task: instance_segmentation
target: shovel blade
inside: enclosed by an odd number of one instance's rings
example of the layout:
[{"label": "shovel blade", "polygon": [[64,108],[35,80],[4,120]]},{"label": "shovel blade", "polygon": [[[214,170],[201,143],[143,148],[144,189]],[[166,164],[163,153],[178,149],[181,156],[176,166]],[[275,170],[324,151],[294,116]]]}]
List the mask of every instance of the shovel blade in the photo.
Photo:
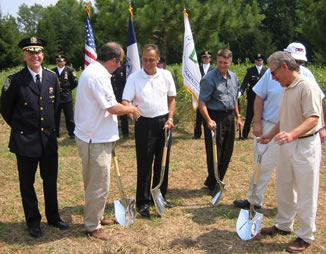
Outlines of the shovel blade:
[{"label": "shovel blade", "polygon": [[239,215],[236,226],[238,237],[239,235],[240,239],[245,240],[245,241],[253,239],[259,232],[263,218],[263,214],[257,212],[252,220],[250,220],[250,217],[249,210],[241,209]]},{"label": "shovel blade", "polygon": [[224,183],[222,182],[221,184],[217,183],[213,191],[212,196],[212,205],[215,206],[219,201],[222,195],[222,192],[224,188]]},{"label": "shovel blade", "polygon": [[126,198],[125,203],[128,205],[124,205],[124,202],[120,200],[115,200],[114,203],[115,216],[119,224],[125,227],[128,227],[135,222],[136,206],[136,204],[135,199],[130,198]]},{"label": "shovel blade", "polygon": [[160,189],[152,189],[151,192],[155,206],[157,212],[161,217],[164,213],[165,209],[165,201],[161,192]]}]

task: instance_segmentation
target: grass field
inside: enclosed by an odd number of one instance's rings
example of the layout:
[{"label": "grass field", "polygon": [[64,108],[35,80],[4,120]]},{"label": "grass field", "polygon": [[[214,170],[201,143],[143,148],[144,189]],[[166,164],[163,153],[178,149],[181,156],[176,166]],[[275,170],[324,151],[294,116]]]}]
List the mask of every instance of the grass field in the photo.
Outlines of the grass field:
[{"label": "grass field", "polygon": [[[111,236],[111,240],[106,242],[90,238],[85,235],[83,227],[83,188],[81,172],[81,162],[73,140],[68,139],[67,134],[62,130],[63,135],[59,140],[59,166],[58,193],[61,217],[70,224],[71,230],[63,231],[48,226],[45,219],[42,187],[40,177],[38,173],[35,185],[38,194],[40,210],[43,218],[41,226],[44,234],[40,239],[34,239],[29,236],[25,223],[19,190],[15,156],[8,151],[9,128],[0,117],[0,253],[184,253],[285,253],[284,249],[289,241],[295,238],[294,234],[289,236],[263,237],[259,235],[254,239],[246,242],[239,239],[236,233],[236,222],[240,211],[232,205],[233,200],[246,198],[247,194],[249,178],[253,168],[252,143],[252,138],[245,141],[236,141],[232,160],[225,178],[226,189],[217,207],[212,207],[211,198],[203,185],[206,175],[206,169],[204,140],[192,140],[192,123],[186,121],[178,123],[174,133],[170,166],[168,199],[175,204],[175,208],[167,210],[162,217],[157,216],[155,209],[151,208],[152,218],[144,219],[137,215],[135,223],[129,228],[124,228],[120,225],[107,226],[103,229]],[[133,130],[131,125],[131,137],[127,140],[120,140],[116,149],[125,190],[129,197],[135,197],[136,175],[136,163]],[[319,203],[317,222],[316,240],[306,253],[326,253],[326,221],[326,180],[325,163],[322,163],[321,171]],[[275,187],[275,176],[274,174],[265,193],[265,200],[261,211],[264,215],[263,226],[273,225],[276,216]],[[110,193],[107,201],[106,216],[113,216],[113,201],[120,198],[113,168],[112,167]]]}]

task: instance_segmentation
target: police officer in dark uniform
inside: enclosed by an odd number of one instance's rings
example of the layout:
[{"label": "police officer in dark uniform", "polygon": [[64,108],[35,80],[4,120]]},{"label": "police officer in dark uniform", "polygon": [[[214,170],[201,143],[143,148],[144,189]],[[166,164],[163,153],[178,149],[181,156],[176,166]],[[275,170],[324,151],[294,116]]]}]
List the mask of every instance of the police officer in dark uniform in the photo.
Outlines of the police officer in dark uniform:
[{"label": "police officer in dark uniform", "polygon": [[[111,81],[115,96],[117,101],[120,103],[122,102],[122,96],[123,92],[126,82],[126,66],[127,65],[123,64],[112,74]],[[124,137],[125,138],[129,138],[128,115],[122,115],[120,116],[119,116],[121,124],[121,130]]]},{"label": "police officer in dark uniform", "polygon": [[252,89],[253,87],[264,74],[267,69],[264,65],[263,67],[264,59],[263,61],[264,56],[263,55],[259,53],[259,54],[255,55],[254,60],[255,58],[255,66],[252,67],[247,69],[247,72],[240,88],[240,97],[247,89],[247,106],[245,122],[241,138],[242,140],[246,140],[250,131],[251,125],[252,120],[254,115],[254,106],[255,94]]},{"label": "police officer in dark uniform", "polygon": [[[211,65],[211,53],[208,51],[206,51],[201,54],[201,60],[202,64],[200,65],[200,69],[201,75],[202,77],[210,71],[214,69],[214,67],[215,66]],[[201,138],[202,130],[201,125],[202,127],[203,120],[202,116],[198,108],[196,111],[196,119],[194,131],[194,135],[193,139],[199,139]]]},{"label": "police officer in dark uniform", "polygon": [[4,119],[11,128],[9,145],[10,151],[16,154],[17,163],[22,201],[25,217],[29,232],[32,237],[39,237],[43,234],[40,227],[41,215],[38,208],[38,202],[34,187],[35,175],[38,165],[40,168],[40,174],[43,181],[43,185],[45,204],[45,212],[48,224],[61,229],[66,229],[70,227],[61,220],[58,210],[57,189],[58,159],[58,147],[55,126],[55,113],[59,105],[58,100],[60,89],[56,74],[51,71],[46,69],[41,66],[44,56],[43,49],[46,43],[43,39],[33,36],[34,37],[24,39],[19,43],[19,47],[23,49],[23,57],[27,66],[20,71],[8,77],[2,91],[0,102],[0,111]]},{"label": "police officer in dark uniform", "polygon": [[72,90],[78,85],[78,81],[75,73],[73,69],[66,67],[66,57],[62,55],[58,55],[56,58],[57,67],[52,70],[57,74],[60,84],[61,89],[60,96],[60,101],[59,108],[56,114],[56,125],[57,137],[61,136],[60,135],[60,125],[61,111],[63,110],[65,118],[66,127],[68,134],[70,138],[74,138],[74,130],[75,126],[74,122],[73,103]]}]

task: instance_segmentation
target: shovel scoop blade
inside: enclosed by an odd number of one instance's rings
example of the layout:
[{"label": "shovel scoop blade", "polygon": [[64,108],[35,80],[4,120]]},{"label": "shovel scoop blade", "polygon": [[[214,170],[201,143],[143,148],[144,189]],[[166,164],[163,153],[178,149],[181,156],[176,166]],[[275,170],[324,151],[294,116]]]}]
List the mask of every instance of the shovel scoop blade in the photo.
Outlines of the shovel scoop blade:
[{"label": "shovel scoop blade", "polygon": [[236,227],[238,236],[243,240],[247,241],[252,239],[259,233],[261,225],[263,218],[263,214],[257,212],[252,220],[250,218],[249,210],[241,209],[237,222]]},{"label": "shovel scoop blade", "polygon": [[164,213],[165,209],[165,201],[161,192],[160,189],[152,189],[151,192],[155,206],[157,212],[161,217]]},{"label": "shovel scoop blade", "polygon": [[115,217],[119,224],[125,227],[129,227],[131,225],[135,222],[136,206],[136,204],[135,199],[130,198],[126,198],[126,205],[124,205],[124,202],[120,200],[115,200],[114,203]]}]

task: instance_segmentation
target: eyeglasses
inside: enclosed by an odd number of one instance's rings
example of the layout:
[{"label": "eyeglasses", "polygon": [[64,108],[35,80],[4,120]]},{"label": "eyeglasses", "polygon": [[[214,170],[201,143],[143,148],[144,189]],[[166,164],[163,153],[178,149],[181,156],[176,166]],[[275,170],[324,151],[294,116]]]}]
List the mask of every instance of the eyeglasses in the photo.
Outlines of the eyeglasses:
[{"label": "eyeglasses", "polygon": [[302,65],[304,61],[300,60],[295,60],[297,64]]},{"label": "eyeglasses", "polygon": [[277,68],[273,71],[271,71],[271,75],[274,76],[276,75],[276,71],[279,69],[280,69],[281,66]]}]

